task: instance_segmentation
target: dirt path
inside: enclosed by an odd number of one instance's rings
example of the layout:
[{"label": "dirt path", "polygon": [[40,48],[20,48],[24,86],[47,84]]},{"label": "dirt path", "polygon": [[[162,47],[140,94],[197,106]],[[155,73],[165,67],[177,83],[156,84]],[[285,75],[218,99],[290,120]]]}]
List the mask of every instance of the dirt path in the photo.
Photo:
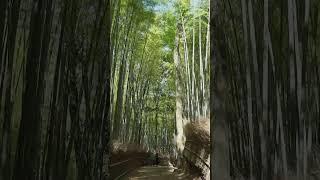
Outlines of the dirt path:
[{"label": "dirt path", "polygon": [[133,171],[127,175],[124,179],[127,180],[192,180],[193,178],[183,173],[174,171],[175,170],[171,167],[163,166],[144,166]]}]

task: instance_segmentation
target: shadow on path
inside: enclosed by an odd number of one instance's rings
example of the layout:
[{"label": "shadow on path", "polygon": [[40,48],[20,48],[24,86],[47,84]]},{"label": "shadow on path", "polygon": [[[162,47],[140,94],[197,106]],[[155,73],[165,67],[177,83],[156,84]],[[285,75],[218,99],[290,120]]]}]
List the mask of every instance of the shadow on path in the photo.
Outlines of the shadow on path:
[{"label": "shadow on path", "polygon": [[191,180],[195,178],[191,176],[183,173],[184,172],[175,171],[174,168],[165,166],[145,166],[135,170],[130,173],[125,177],[122,179],[129,180]]}]

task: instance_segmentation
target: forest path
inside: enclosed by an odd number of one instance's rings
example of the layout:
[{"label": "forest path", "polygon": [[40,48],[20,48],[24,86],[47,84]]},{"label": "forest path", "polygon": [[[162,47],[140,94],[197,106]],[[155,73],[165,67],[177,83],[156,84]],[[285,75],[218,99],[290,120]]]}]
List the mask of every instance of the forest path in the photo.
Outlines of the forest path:
[{"label": "forest path", "polygon": [[181,172],[176,172],[173,167],[165,166],[143,166],[133,171],[127,175],[124,179],[127,180],[181,180],[179,179],[184,180],[191,179],[189,176]]}]

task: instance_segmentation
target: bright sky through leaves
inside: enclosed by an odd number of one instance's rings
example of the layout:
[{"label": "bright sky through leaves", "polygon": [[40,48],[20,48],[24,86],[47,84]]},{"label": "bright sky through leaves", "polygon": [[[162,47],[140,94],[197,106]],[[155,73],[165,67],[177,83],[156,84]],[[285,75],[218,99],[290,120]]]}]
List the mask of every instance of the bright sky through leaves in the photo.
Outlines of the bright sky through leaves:
[{"label": "bright sky through leaves", "polygon": [[[173,8],[174,4],[178,1],[180,0],[167,0],[169,1],[160,3],[154,7],[154,11],[159,12],[165,12],[169,10],[171,8]],[[199,7],[199,5],[201,2],[201,0],[191,0],[191,7],[194,8]]]}]

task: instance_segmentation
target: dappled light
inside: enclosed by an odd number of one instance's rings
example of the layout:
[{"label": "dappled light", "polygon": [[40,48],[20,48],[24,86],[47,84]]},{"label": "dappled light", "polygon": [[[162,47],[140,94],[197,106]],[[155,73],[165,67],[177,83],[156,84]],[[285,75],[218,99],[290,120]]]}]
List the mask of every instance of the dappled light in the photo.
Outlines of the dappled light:
[{"label": "dappled light", "polygon": [[124,179],[169,180],[320,180],[320,4],[319,0],[120,0],[0,0],[0,180],[119,180]]},{"label": "dappled light", "polygon": [[[129,178],[132,171],[136,171],[142,177],[151,178],[158,173],[162,176],[174,177],[180,179],[185,176],[177,176],[178,171],[188,176],[200,177],[210,174],[209,168],[205,165],[210,158],[208,148],[211,142],[207,140],[210,130],[207,126],[209,122],[210,108],[209,104],[210,56],[209,0],[0,0],[0,180],[103,180]],[[205,145],[196,147],[202,152],[198,157],[191,154],[198,153],[190,137],[200,134]],[[145,171],[141,168],[155,166]],[[190,136],[190,131],[196,132]],[[199,123],[207,124],[203,127]]]},{"label": "dappled light", "polygon": [[[163,178],[167,177],[180,179],[176,172],[179,169],[186,171],[187,176],[192,174],[199,177],[209,173],[209,169],[198,162],[208,162],[210,150],[209,106],[209,4],[207,0],[198,1],[178,0],[149,1],[143,0],[134,1],[124,0],[116,6],[113,21],[113,55],[111,97],[112,141],[111,166],[116,165],[124,168],[113,168],[110,172],[112,176],[125,177],[132,179]],[[129,154],[131,158],[139,152],[144,152],[150,154],[143,164],[148,168],[136,166],[125,167],[127,162],[124,154]],[[186,144],[191,152],[195,151],[195,146],[189,147],[197,139],[191,138],[200,135],[201,144],[197,148],[204,151],[200,156],[194,156],[184,150]],[[138,168],[133,175],[127,170],[131,168]],[[120,158],[118,163],[112,156]],[[195,174],[189,169],[197,169]],[[149,165],[162,165],[153,167]],[[130,158],[131,162],[137,161]],[[206,160],[197,160],[202,158]],[[189,166],[190,163],[195,165]]]}]

